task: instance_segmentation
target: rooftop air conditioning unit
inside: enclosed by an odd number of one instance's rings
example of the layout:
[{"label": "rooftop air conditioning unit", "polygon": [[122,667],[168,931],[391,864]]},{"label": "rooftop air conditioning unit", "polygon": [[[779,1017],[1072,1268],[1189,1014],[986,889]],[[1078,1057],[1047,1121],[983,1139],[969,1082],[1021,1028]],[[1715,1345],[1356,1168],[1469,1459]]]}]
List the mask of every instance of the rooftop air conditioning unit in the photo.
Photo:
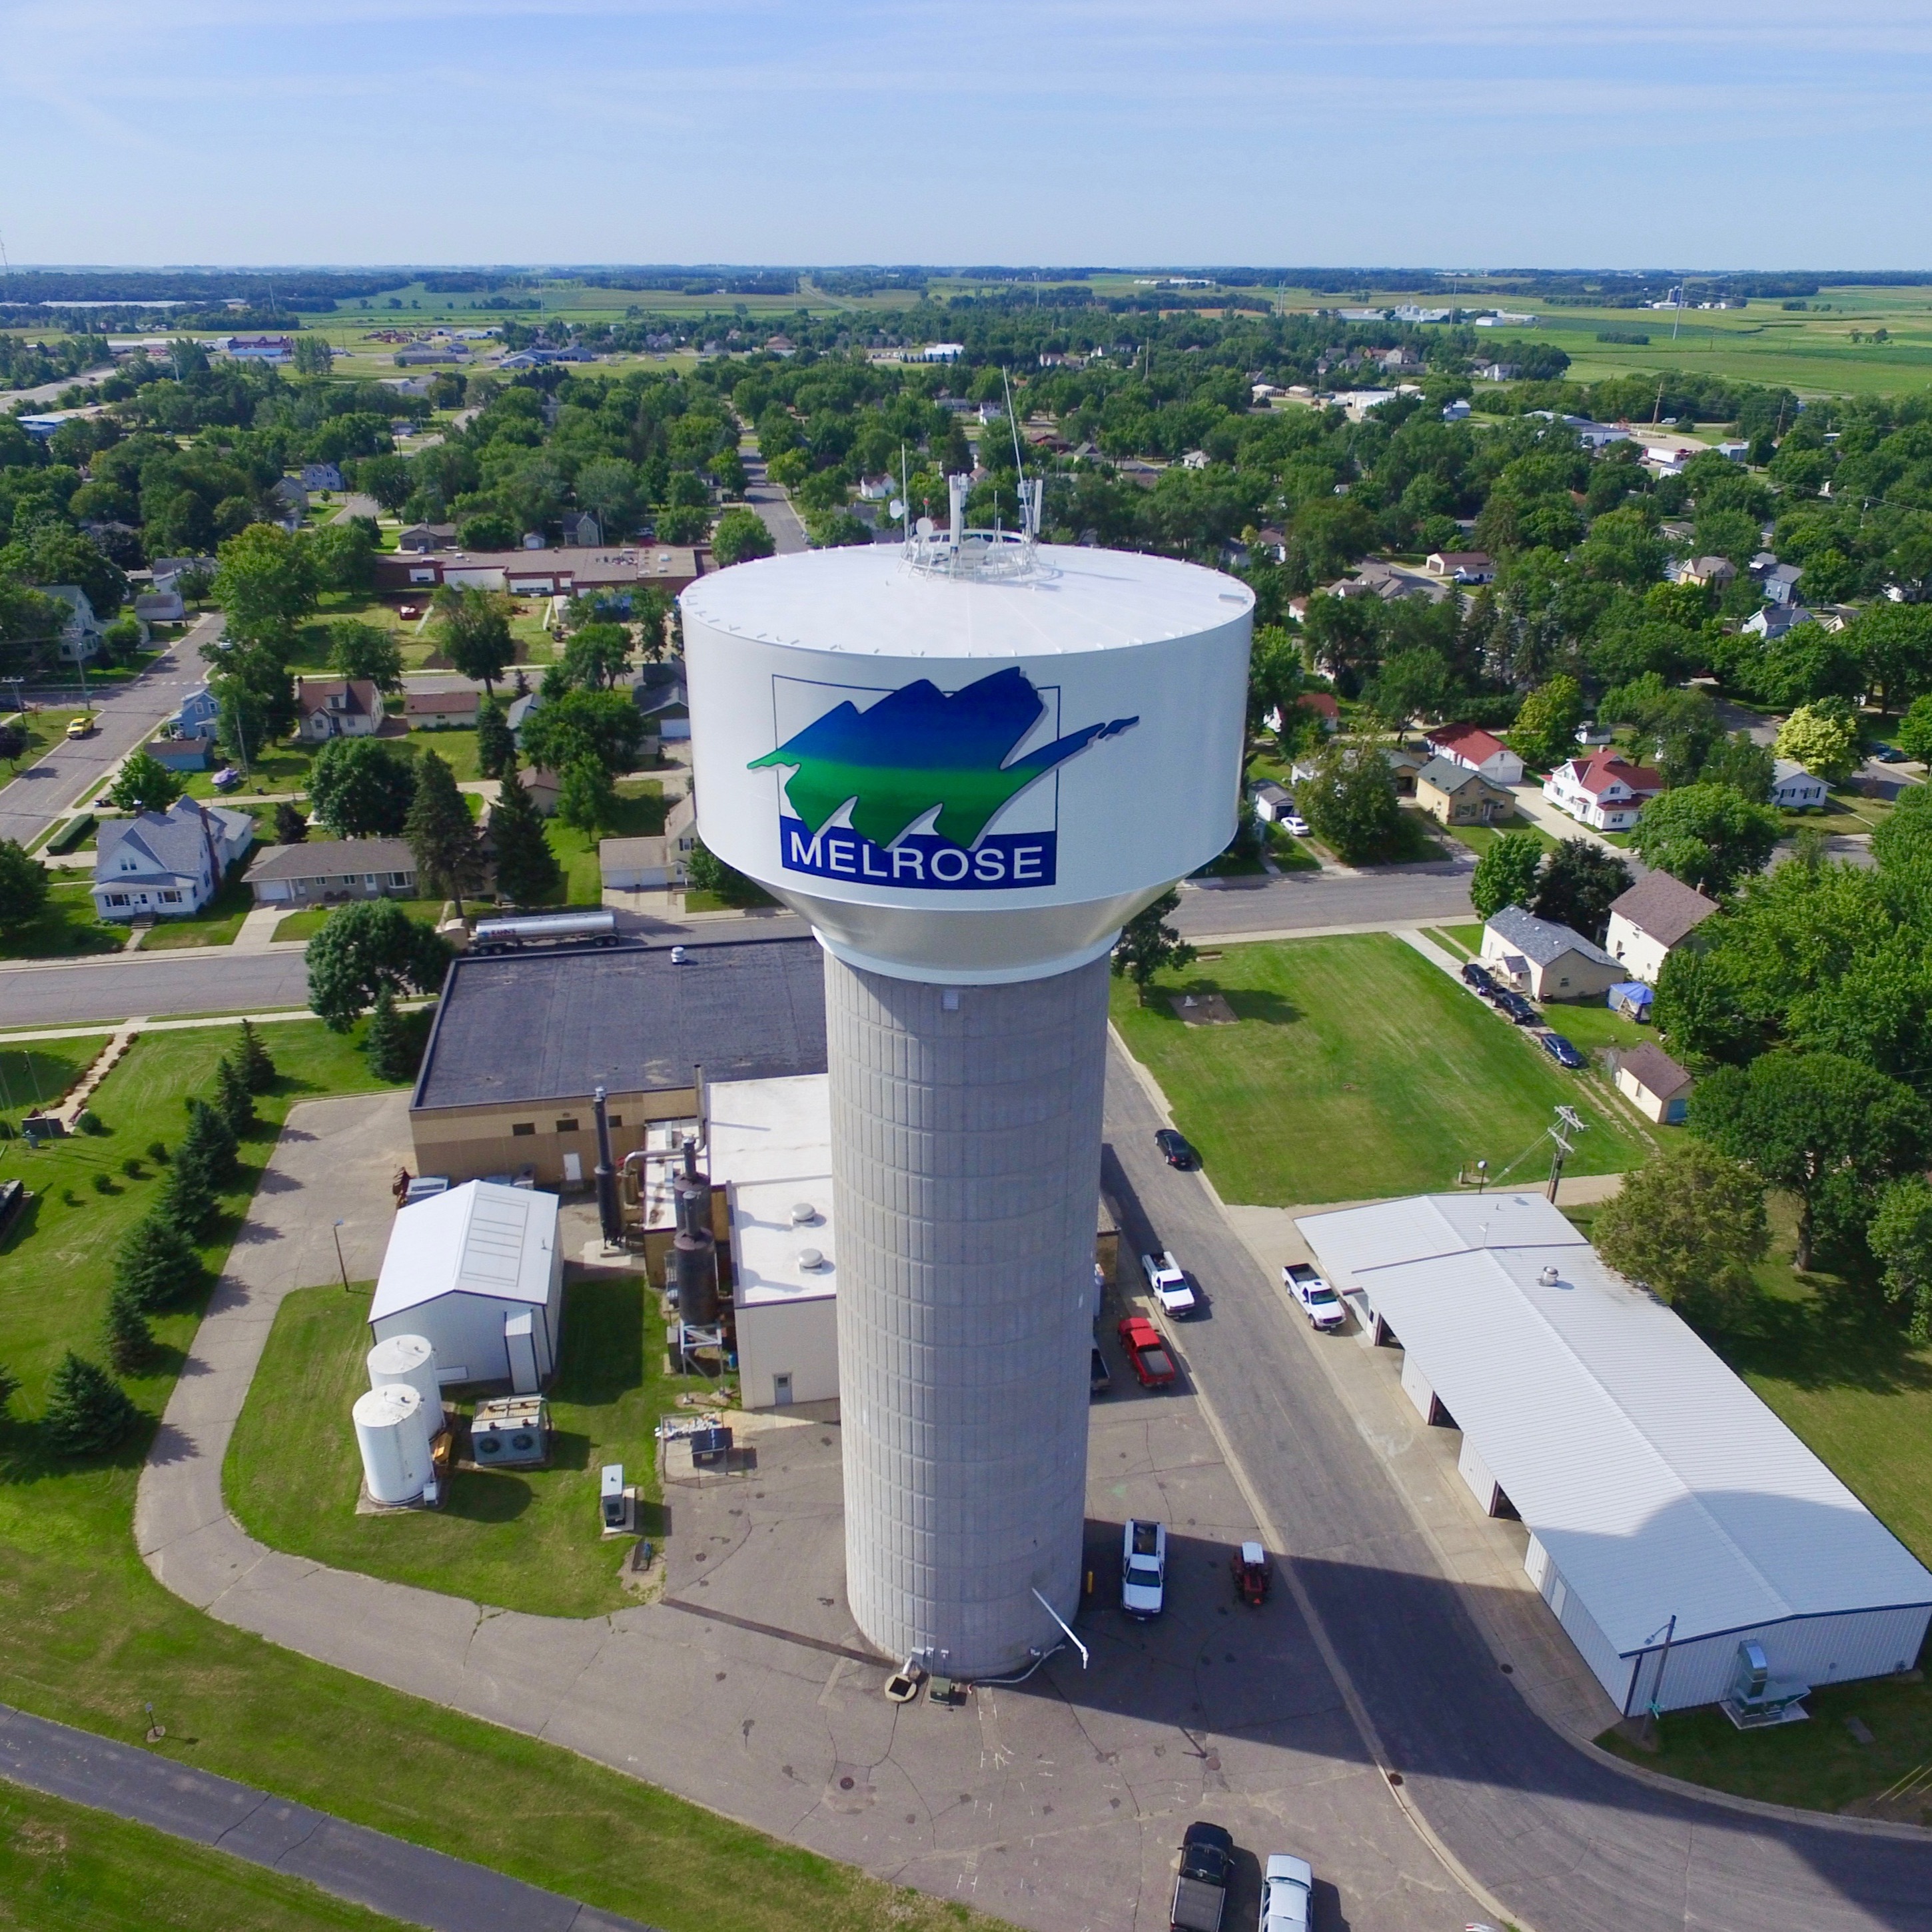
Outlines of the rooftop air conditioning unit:
[{"label": "rooftop air conditioning unit", "polygon": [[480,1468],[525,1466],[543,1464],[548,1460],[550,1424],[547,1402],[541,1396],[488,1400],[478,1404],[470,1430],[471,1460]]}]

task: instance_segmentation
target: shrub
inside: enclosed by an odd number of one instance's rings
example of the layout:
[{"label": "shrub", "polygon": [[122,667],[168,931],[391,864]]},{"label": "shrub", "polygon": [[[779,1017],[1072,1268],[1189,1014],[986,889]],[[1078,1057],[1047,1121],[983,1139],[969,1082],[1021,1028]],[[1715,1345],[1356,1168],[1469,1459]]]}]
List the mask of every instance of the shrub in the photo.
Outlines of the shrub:
[{"label": "shrub", "polygon": [[105,1124],[97,1114],[90,1108],[82,1110],[77,1117],[76,1125],[82,1133],[92,1136],[104,1136],[108,1131]]},{"label": "shrub", "polygon": [[42,1424],[48,1441],[58,1452],[76,1458],[101,1454],[116,1446],[140,1420],[140,1413],[123,1390],[100,1366],[68,1351],[54,1374],[50,1402]]},{"label": "shrub", "polygon": [[159,1165],[165,1165],[170,1158],[169,1152],[165,1143],[158,1138],[149,1143],[146,1150],[148,1157]]},{"label": "shrub", "polygon": [[129,1156],[121,1162],[121,1171],[124,1176],[131,1179],[142,1179],[146,1178],[142,1162],[138,1156]]},{"label": "shrub", "polygon": [[96,1172],[92,1178],[92,1184],[97,1192],[104,1196],[114,1192],[113,1181],[109,1174],[104,1170]]}]

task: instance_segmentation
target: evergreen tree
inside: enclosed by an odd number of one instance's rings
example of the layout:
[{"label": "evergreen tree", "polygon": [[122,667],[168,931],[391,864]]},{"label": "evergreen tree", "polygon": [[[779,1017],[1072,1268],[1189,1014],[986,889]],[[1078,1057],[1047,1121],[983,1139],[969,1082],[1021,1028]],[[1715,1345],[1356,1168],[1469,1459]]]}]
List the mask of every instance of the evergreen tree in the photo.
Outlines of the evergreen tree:
[{"label": "evergreen tree", "polygon": [[477,747],[479,769],[485,778],[501,778],[514,766],[517,747],[502,704],[491,695],[478,707]]},{"label": "evergreen tree", "polygon": [[308,818],[299,808],[285,800],[277,803],[273,819],[275,840],[284,845],[306,842],[309,828]]},{"label": "evergreen tree", "polygon": [[188,1235],[162,1210],[150,1214],[124,1236],[115,1258],[114,1292],[127,1292],[142,1312],[155,1312],[184,1302],[201,1282],[202,1270],[200,1258]]},{"label": "evergreen tree", "polygon": [[253,1099],[248,1082],[237,1056],[225,1054],[217,1066],[215,1109],[230,1131],[238,1137],[254,1126],[255,1118]]},{"label": "evergreen tree", "polygon": [[277,1075],[274,1062],[252,1022],[244,1018],[242,1023],[240,1038],[236,1051],[244,1077],[251,1094],[266,1091],[273,1084]]},{"label": "evergreen tree", "polygon": [[6,1415],[13,1399],[18,1393],[21,1385],[18,1377],[4,1364],[0,1364],[0,1418]]},{"label": "evergreen tree", "polygon": [[427,751],[418,761],[416,790],[404,829],[424,883],[454,899],[458,918],[464,916],[463,895],[476,892],[482,882],[482,864],[478,832],[448,765],[434,751]]},{"label": "evergreen tree", "polygon": [[112,1365],[117,1372],[124,1374],[136,1370],[147,1363],[153,1354],[154,1339],[144,1312],[133,1293],[127,1287],[117,1286],[110,1294],[104,1318],[104,1334]]},{"label": "evergreen tree", "polygon": [[398,1082],[410,1078],[415,1071],[407,1022],[398,1012],[392,992],[386,986],[379,992],[365,1035],[364,1046],[371,1070],[381,1079]]},{"label": "evergreen tree", "polygon": [[494,848],[496,890],[514,905],[526,906],[543,903],[556,890],[562,878],[560,867],[547,838],[542,818],[512,764],[505,770],[499,797],[490,820],[490,836]]},{"label": "evergreen tree", "polygon": [[99,1365],[68,1352],[53,1376],[50,1402],[42,1424],[48,1440],[58,1453],[76,1457],[101,1454],[116,1446],[140,1420],[140,1413],[123,1390]]},{"label": "evergreen tree", "polygon": [[197,1099],[190,1102],[189,1125],[177,1158],[177,1166],[200,1159],[204,1164],[210,1184],[218,1190],[232,1183],[238,1171],[236,1136],[226,1119],[207,1102]]},{"label": "evergreen tree", "polygon": [[214,1184],[209,1174],[207,1158],[203,1154],[190,1154],[185,1144],[172,1163],[157,1211],[187,1240],[200,1235],[212,1222],[219,1205]]}]

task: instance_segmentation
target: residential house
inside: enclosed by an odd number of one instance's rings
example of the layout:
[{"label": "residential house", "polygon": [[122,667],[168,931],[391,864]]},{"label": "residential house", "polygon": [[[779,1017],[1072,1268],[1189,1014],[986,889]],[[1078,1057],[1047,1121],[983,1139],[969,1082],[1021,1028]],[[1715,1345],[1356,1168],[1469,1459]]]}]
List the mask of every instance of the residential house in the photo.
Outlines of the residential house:
[{"label": "residential house", "polygon": [[1616,752],[1606,749],[1564,763],[1552,771],[1541,788],[1544,796],[1579,822],[1599,831],[1623,830],[1636,823],[1644,805],[1665,788],[1662,775],[1654,770],[1632,765]]},{"label": "residential house", "polygon": [[1384,746],[1383,754],[1390,770],[1398,798],[1408,800],[1417,796],[1419,774],[1432,760],[1404,746]]},{"label": "residential house", "polygon": [[1676,567],[1676,580],[1679,582],[1721,591],[1735,580],[1738,573],[1736,567],[1727,557],[1706,554],[1685,560]]},{"label": "residential house", "polygon": [[372,680],[310,676],[296,678],[297,736],[308,742],[324,742],[337,737],[373,735],[380,728],[385,717],[382,697]]},{"label": "residential house", "polygon": [[1610,909],[1606,944],[1632,977],[1654,986],[1659,978],[1666,958],[1681,946],[1700,943],[1693,938],[1697,928],[1719,909],[1713,901],[1663,871],[1652,871],[1613,902]]},{"label": "residential house", "polygon": [[1370,556],[1361,560],[1355,578],[1341,580],[1329,587],[1329,594],[1346,597],[1372,596],[1384,602],[1394,602],[1420,596],[1432,602],[1441,602],[1451,593],[1448,584],[1437,577],[1392,563],[1380,557]]},{"label": "residential house", "polygon": [[172,722],[178,735],[188,736],[212,732],[218,722],[219,704],[212,693],[206,686],[196,688],[184,698]]},{"label": "residential house", "polygon": [[1507,787],[1522,783],[1525,770],[1521,758],[1489,732],[1470,724],[1453,724],[1440,726],[1425,734],[1425,742],[1433,754],[1478,772],[1495,784]]},{"label": "residential house", "polygon": [[[782,357],[788,357],[796,353],[796,344],[788,338],[780,333],[769,338],[764,346],[766,352]],[[933,359],[929,354],[927,359]]]},{"label": "residential house", "polygon": [[93,658],[100,650],[103,626],[83,589],[74,584],[33,586],[43,596],[60,601],[69,606],[69,614],[62,620],[57,656],[63,661],[78,664]]},{"label": "residential house", "polygon": [[420,524],[406,527],[399,533],[397,541],[399,551],[412,554],[424,554],[454,545],[457,532],[455,525]]},{"label": "residential house", "polygon": [[1249,794],[1256,817],[1268,824],[1281,822],[1296,810],[1293,795],[1287,788],[1274,781],[1264,780],[1250,784]]},{"label": "residential house", "polygon": [[206,770],[211,762],[214,740],[210,736],[196,735],[166,736],[154,740],[142,748],[166,770],[175,772],[196,772]]},{"label": "residential house", "polygon": [[217,566],[217,560],[211,557],[171,556],[152,560],[149,569],[152,589],[158,592],[181,589],[181,580],[190,575],[212,579]]},{"label": "residential house", "polygon": [[308,492],[298,479],[285,476],[277,482],[268,494],[277,507],[280,520],[292,528],[300,524],[308,512]]},{"label": "residential house", "polygon": [[1498,911],[1485,925],[1480,950],[1482,962],[1520,983],[1538,1000],[1601,999],[1610,986],[1624,978],[1624,969],[1610,955],[1566,926],[1536,919],[1521,907],[1511,906]]},{"label": "residential house", "polygon": [[604,892],[636,892],[667,890],[684,884],[683,870],[671,854],[668,840],[662,836],[602,838],[598,848],[601,886]]},{"label": "residential house", "polygon": [[566,512],[562,519],[562,542],[566,546],[596,548],[603,542],[602,533],[596,516],[586,510],[574,514]]},{"label": "residential house", "polygon": [[220,889],[228,868],[245,851],[254,837],[254,820],[248,814],[182,797],[164,812],[144,812],[130,818],[103,819],[99,826],[92,893],[99,918],[109,922],[190,916],[204,908]]},{"label": "residential house", "polygon": [[1510,382],[1516,379],[1520,373],[1519,365],[1497,362],[1490,362],[1480,366],[1477,371],[1478,376],[1483,380],[1495,382]]},{"label": "residential house", "polygon": [[680,879],[687,877],[689,858],[697,839],[694,800],[688,792],[671,804],[667,818],[664,833],[668,860]]},{"label": "residential house", "polygon": [[1443,406],[1442,414],[1443,419],[1450,422],[1459,422],[1467,418],[1472,412],[1471,405],[1467,400],[1458,398]]},{"label": "residential house", "polygon": [[1616,1086],[1648,1118],[1658,1124],[1678,1124],[1685,1120],[1692,1078],[1688,1072],[1654,1043],[1646,1042],[1621,1054],[1616,1076]]},{"label": "residential house", "polygon": [[404,718],[414,728],[434,729],[474,726],[477,722],[481,694],[472,688],[428,690],[407,688],[404,692]]},{"label": "residential house", "polygon": [[1753,614],[1740,626],[1742,632],[1772,642],[1800,625],[1816,621],[1814,613],[1800,603],[1773,601]]},{"label": "residential house", "polygon": [[1828,788],[1824,780],[1812,774],[1799,763],[1781,757],[1774,760],[1774,778],[1769,802],[1779,808],[1791,810],[1822,809],[1826,803]]},{"label": "residential house", "polygon": [[418,874],[416,860],[407,842],[400,838],[375,838],[343,840],[321,840],[272,846],[257,854],[245,877],[256,904],[288,904],[296,908],[350,900],[416,896]]},{"label": "residential house", "polygon": [[1492,581],[1495,573],[1493,560],[1486,554],[1478,551],[1461,552],[1436,551],[1427,556],[1425,566],[1430,574],[1461,584],[1481,584]]},{"label": "residential house", "polygon": [[1338,728],[1340,722],[1339,701],[1332,692],[1310,691],[1300,693],[1294,700],[1298,708],[1312,712],[1319,719],[1323,732],[1331,734]]},{"label": "residential house", "polygon": [[520,773],[524,788],[540,816],[554,817],[558,805],[561,781],[558,772],[545,767],[532,767]]},{"label": "residential house", "polygon": [[1504,788],[1491,782],[1474,769],[1439,756],[1430,760],[1414,776],[1414,793],[1417,804],[1446,826],[1491,823],[1514,810],[1514,796]]},{"label": "residential house", "polygon": [[1752,560],[1749,572],[1763,597],[1773,604],[1790,607],[1798,601],[1798,586],[1802,572],[1800,566],[1779,562],[1768,553],[1761,553]]},{"label": "residential house", "polygon": [[332,462],[316,462],[304,464],[299,472],[299,479],[304,490],[310,491],[340,492],[345,488],[339,466]]},{"label": "residential house", "polygon": [[184,601],[178,590],[172,589],[137,594],[134,601],[133,609],[135,617],[145,626],[155,623],[184,622],[187,615]]}]

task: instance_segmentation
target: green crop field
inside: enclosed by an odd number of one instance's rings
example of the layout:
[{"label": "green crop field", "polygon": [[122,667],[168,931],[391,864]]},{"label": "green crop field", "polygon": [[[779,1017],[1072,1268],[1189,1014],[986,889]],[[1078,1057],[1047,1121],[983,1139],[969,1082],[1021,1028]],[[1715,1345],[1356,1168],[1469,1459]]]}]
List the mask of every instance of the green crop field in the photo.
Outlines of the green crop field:
[{"label": "green crop field", "polygon": [[[1634,1124],[1594,1078],[1564,1073],[1515,1029],[1397,938],[1376,934],[1228,946],[1219,959],[1159,976],[1144,1006],[1126,980],[1114,982],[1113,1017],[1130,1049],[1154,1075],[1224,1200],[1278,1206],[1390,1196],[1451,1186],[1462,1166],[1486,1158],[1496,1177],[1522,1155],[1518,1178],[1540,1178],[1548,1165],[1540,1140],[1561,1102],[1576,1105],[1589,1124],[1568,1166],[1573,1174],[1616,1172],[1640,1162],[1646,1150]],[[1175,1015],[1168,996],[1186,992],[1223,993],[1238,1016],[1234,1025],[1190,1027]],[[1567,1010],[1557,1007],[1549,1017],[1560,1029]]]}]

